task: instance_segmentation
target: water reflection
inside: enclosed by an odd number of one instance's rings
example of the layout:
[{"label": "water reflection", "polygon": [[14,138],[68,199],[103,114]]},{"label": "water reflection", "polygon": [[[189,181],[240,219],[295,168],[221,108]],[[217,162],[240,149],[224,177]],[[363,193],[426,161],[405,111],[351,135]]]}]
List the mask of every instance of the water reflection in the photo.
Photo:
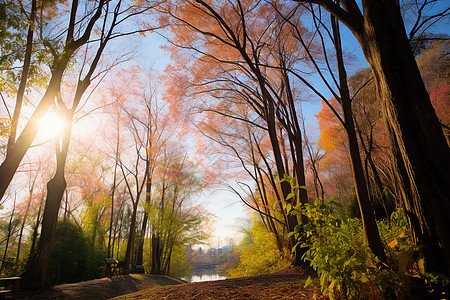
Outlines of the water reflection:
[{"label": "water reflection", "polygon": [[190,282],[198,282],[207,281],[220,280],[227,279],[223,276],[219,275],[215,269],[196,269],[192,270],[192,274],[189,276],[183,277],[182,279],[187,281]]}]

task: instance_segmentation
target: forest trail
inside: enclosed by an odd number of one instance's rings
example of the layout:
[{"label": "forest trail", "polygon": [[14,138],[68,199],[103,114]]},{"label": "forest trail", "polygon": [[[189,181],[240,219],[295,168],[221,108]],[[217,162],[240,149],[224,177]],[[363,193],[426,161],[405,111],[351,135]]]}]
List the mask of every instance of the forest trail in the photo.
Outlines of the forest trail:
[{"label": "forest trail", "polygon": [[283,299],[300,300],[325,299],[317,285],[312,284],[305,288],[305,283],[309,275],[315,276],[315,273],[311,271],[303,271],[288,269],[272,274],[244,277],[213,281],[189,283],[173,286],[157,287],[118,297],[114,300],[144,299],[153,300],[161,299],[170,300],[202,300],[206,299],[217,300],[228,300],[232,299],[247,300],[251,299],[256,300]]},{"label": "forest trail", "polygon": [[104,278],[82,282],[55,286],[53,291],[41,292],[23,292],[19,293],[17,298],[26,300],[61,299],[92,299],[99,300],[108,299],[127,294],[151,288],[160,286],[175,285],[185,283],[184,281],[173,277],[162,275],[136,274],[129,274],[131,275],[119,276],[114,276],[111,278]]},{"label": "forest trail", "polygon": [[310,271],[294,270],[290,268],[273,274],[245,277],[214,281],[190,283],[168,276],[160,275],[134,274],[123,276],[116,276],[111,279],[105,278],[83,282],[56,286],[53,291],[37,293],[19,293],[18,299],[30,300],[45,299],[91,299],[100,300],[113,298],[117,300],[134,299],[173,299],[180,300],[203,299],[293,299],[297,300],[308,299],[325,299],[317,286],[311,285],[304,289],[305,283],[309,275],[315,275]]}]

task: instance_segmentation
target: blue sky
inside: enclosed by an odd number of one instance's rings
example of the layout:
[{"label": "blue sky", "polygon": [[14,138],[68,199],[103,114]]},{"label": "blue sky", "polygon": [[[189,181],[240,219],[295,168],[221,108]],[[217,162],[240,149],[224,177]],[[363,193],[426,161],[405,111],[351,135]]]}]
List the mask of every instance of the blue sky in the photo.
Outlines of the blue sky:
[{"label": "blue sky", "polygon": [[[223,245],[234,239],[237,243],[241,236],[239,228],[245,223],[244,219],[250,218],[251,214],[249,210],[242,202],[239,197],[232,192],[217,188],[212,190],[206,190],[200,195],[199,200],[208,211],[215,215],[214,232],[214,236],[211,240],[212,246]],[[145,69],[152,69],[162,74],[166,65],[170,63],[169,54],[160,48],[165,42],[164,38],[156,34],[148,34],[141,44],[138,52],[133,60],[138,64]],[[367,66],[356,40],[350,32],[342,25],[342,35],[343,43],[347,51],[351,51],[354,56],[358,58],[358,61],[353,62],[347,73],[352,74],[357,70]],[[319,99],[315,97],[302,104],[302,108],[306,124],[310,130],[318,135],[317,123],[314,115],[322,108]],[[320,90],[324,90],[324,86],[321,81],[317,81],[315,85],[319,87]],[[325,94],[331,97],[330,93]]]},{"label": "blue sky", "polygon": [[[239,237],[238,229],[242,222],[242,219],[250,217],[248,211],[238,197],[232,193],[224,190],[217,189],[203,192],[200,198],[206,208],[216,216],[215,233],[217,237],[213,239],[213,244],[224,242],[230,238]],[[169,55],[160,48],[165,42],[163,38],[155,34],[148,34],[135,58],[142,67],[154,69],[162,73],[165,67],[169,62]],[[347,72],[349,76],[361,69],[369,67],[363,55],[360,47],[357,41],[349,30],[345,26],[341,24],[341,31],[342,43],[346,52],[351,54],[352,58],[351,64],[347,62]],[[314,134],[318,134],[317,122],[314,116],[321,108],[321,103],[317,97],[312,97],[302,105],[302,109],[306,124]],[[316,80],[314,85],[329,98],[331,94],[327,92],[323,84],[320,80]],[[448,26],[445,28],[437,28],[441,31],[448,33]],[[440,5],[445,5],[443,0]]]}]

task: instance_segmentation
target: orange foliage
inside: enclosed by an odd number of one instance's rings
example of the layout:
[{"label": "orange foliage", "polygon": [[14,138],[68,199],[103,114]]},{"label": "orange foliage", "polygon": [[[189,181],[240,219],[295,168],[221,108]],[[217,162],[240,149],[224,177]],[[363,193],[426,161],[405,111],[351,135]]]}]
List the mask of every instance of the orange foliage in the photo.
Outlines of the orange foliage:
[{"label": "orange foliage", "polygon": [[[315,116],[318,122],[320,132],[320,138],[318,142],[319,147],[329,153],[336,149],[346,142],[344,129],[342,125],[336,116],[333,112],[327,105],[323,100],[322,102],[322,108]],[[340,112],[341,110],[340,104],[334,98],[329,100],[329,102],[333,107],[336,111]]]}]

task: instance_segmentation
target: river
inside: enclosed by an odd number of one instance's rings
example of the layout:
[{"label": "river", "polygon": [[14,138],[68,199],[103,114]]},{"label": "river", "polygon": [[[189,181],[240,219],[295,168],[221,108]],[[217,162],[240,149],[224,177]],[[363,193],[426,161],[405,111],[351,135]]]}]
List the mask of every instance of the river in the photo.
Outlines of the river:
[{"label": "river", "polygon": [[181,278],[189,282],[200,282],[205,281],[220,280],[227,279],[223,276],[219,275],[216,269],[193,269],[191,274],[192,275]]}]

